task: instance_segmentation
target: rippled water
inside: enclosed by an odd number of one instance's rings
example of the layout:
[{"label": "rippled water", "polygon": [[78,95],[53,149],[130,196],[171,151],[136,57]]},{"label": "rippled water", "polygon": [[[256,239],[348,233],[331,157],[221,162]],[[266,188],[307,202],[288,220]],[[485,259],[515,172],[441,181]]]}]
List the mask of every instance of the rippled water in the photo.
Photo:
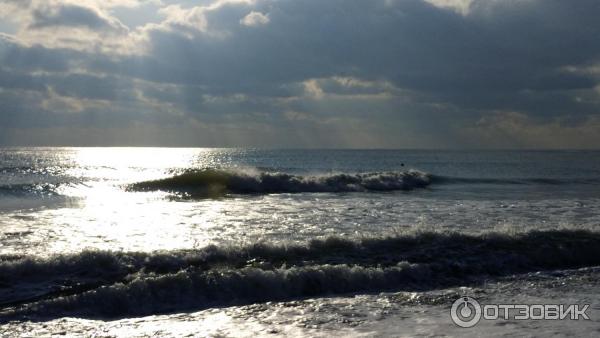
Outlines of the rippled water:
[{"label": "rippled water", "polygon": [[[457,296],[456,286],[470,286],[501,299],[509,283],[523,283],[536,271],[572,271],[599,266],[600,186],[600,151],[482,151],[308,150],[120,148],[4,148],[0,150],[0,305],[0,317],[21,323],[25,315],[58,330],[80,330],[88,325],[104,327],[98,323],[78,321],[60,324],[57,319],[66,316],[110,320],[167,313],[172,315],[130,321],[129,335],[148,335],[147,326],[159,320],[161,329],[202,323],[207,314],[183,315],[177,313],[225,306],[251,317],[253,310],[245,305],[276,301],[292,302],[290,307],[309,311],[315,302],[331,308],[322,315],[323,322],[346,307],[358,314],[371,311],[345,296],[376,292],[413,292],[418,297],[447,292],[436,305],[397,303],[387,296],[369,298],[366,302],[376,309],[381,302],[393,302],[389,315],[396,319],[405,310],[410,318],[421,318],[413,312],[421,305],[434,310],[437,328],[429,333],[440,333],[449,322],[442,320],[444,300]],[[368,315],[364,321],[322,325],[338,332],[368,332],[367,328],[391,334],[391,322]],[[548,278],[588,289],[596,287],[594,269]],[[217,313],[230,319],[223,329],[229,334],[283,329],[261,324],[238,332],[226,312]],[[300,322],[317,320],[316,331],[289,331],[298,334],[319,333],[318,315],[308,315],[291,320],[284,330],[301,327]],[[267,305],[264,310],[282,321],[290,319],[278,311],[280,305]],[[545,284],[537,291],[540,298],[549,300],[555,289]],[[325,295],[337,295],[333,300],[318,300]],[[4,327],[16,333],[18,323]],[[498,284],[493,287],[483,287],[491,280]],[[575,293],[575,300],[589,294]],[[598,305],[598,298],[586,300]]]}]

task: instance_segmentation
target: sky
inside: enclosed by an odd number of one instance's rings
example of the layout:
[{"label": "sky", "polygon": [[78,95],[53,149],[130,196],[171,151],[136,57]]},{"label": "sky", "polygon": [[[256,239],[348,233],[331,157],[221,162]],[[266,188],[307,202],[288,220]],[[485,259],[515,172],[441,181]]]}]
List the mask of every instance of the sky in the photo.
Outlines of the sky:
[{"label": "sky", "polygon": [[378,148],[600,148],[600,0],[124,0],[0,0],[0,145],[79,146],[138,146]]}]

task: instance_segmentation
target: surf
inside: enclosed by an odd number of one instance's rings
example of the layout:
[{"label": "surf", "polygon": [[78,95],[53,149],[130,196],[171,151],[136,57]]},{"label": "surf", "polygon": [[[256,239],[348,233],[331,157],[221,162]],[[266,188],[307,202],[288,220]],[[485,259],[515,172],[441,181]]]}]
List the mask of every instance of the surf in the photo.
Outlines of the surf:
[{"label": "surf", "polygon": [[250,303],[353,293],[393,291],[423,291],[446,287],[472,285],[505,276],[547,270],[600,266],[600,233],[587,230],[546,230],[513,234],[496,232],[473,235],[451,232],[420,232],[392,237],[353,239],[334,237],[310,241],[304,244],[281,244],[259,243],[247,246],[209,246],[199,249],[144,253],[136,252],[91,251],[43,258],[24,255],[0,257],[0,309],[0,321],[21,316],[68,316],[99,318],[127,317]]},{"label": "surf", "polygon": [[285,193],[322,193],[384,191],[410,190],[427,187],[431,182],[431,178],[429,174],[416,170],[384,172],[356,173],[343,173],[312,175],[300,175],[277,172],[249,172],[230,170],[204,169],[188,171],[178,175],[162,179],[140,182],[127,186],[127,191],[163,191],[180,193],[194,197],[201,197],[220,196],[230,194],[262,194]]}]

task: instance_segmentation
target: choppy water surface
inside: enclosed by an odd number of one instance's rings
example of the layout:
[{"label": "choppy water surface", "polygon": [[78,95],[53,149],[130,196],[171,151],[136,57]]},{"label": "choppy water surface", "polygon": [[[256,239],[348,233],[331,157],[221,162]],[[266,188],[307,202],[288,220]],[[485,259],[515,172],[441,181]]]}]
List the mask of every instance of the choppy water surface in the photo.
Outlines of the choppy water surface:
[{"label": "choppy water surface", "polygon": [[[159,332],[176,334],[215,325],[213,334],[317,334],[324,331],[358,335],[379,332],[390,335],[396,326],[388,318],[420,318],[434,322],[429,333],[442,333],[452,325],[442,314],[463,286],[496,299],[516,297],[507,285],[524,284],[539,272],[553,283],[543,283],[520,296],[552,299],[557,283],[572,287],[571,300],[584,299],[598,311],[598,298],[577,288],[595,289],[600,253],[600,151],[402,151],[119,148],[5,148],[0,150],[0,322],[5,332],[22,332],[23,328],[45,334],[96,329],[115,335],[150,335]],[[365,320],[329,321],[347,310]],[[574,326],[564,326],[566,333],[588,332],[597,322],[591,321],[582,332]],[[432,304],[404,301],[407,296],[435,300]],[[235,317],[255,318],[254,326],[243,326]],[[320,325],[314,304],[325,307]],[[214,315],[224,321],[220,327],[207,318]],[[112,323],[126,326],[129,331],[115,330]],[[419,333],[414,324],[405,334]],[[252,303],[262,308],[254,317]],[[269,313],[269,326],[259,319]],[[294,309],[294,318],[280,307]],[[417,315],[423,307],[432,315]],[[387,308],[389,315],[372,315]],[[60,320],[68,316],[82,320]]]}]

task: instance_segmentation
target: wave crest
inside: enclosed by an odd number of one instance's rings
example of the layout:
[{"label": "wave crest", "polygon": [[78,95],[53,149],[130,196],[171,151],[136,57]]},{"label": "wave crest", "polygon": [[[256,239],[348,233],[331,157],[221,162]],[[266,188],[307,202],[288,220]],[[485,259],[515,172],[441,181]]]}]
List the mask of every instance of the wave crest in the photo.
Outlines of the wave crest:
[{"label": "wave crest", "polygon": [[135,253],[91,251],[42,259],[33,257],[0,257],[0,306],[9,308],[0,311],[0,319],[23,315],[106,317],[137,316],[181,310],[201,309],[208,307],[355,292],[416,291],[478,283],[491,278],[543,270],[580,268],[600,265],[600,233],[591,231],[553,230],[515,234],[489,233],[481,235],[430,232],[387,238],[352,240],[333,238],[312,241],[304,245],[273,245],[262,243],[244,247],[210,246],[203,249],[148,253]]},{"label": "wave crest", "polygon": [[192,196],[217,196],[229,193],[236,194],[298,193],[305,192],[342,192],[410,190],[427,186],[432,182],[429,174],[414,170],[399,172],[375,172],[371,173],[312,175],[303,176],[285,173],[275,173],[263,172],[255,174],[238,171],[231,171],[211,169],[190,171],[168,178],[136,183],[129,186],[128,191],[151,191],[158,190],[188,194]]}]

